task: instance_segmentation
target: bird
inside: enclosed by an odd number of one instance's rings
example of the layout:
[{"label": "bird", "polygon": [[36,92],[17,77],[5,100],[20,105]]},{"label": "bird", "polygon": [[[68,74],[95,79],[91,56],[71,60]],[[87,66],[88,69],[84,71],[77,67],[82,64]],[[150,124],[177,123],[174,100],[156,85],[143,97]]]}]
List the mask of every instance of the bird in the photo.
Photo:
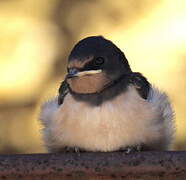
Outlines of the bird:
[{"label": "bird", "polygon": [[101,36],[89,36],[79,41],[72,49],[68,57],[67,73],[59,88],[57,96],[44,103],[41,107],[40,120],[43,126],[42,133],[43,140],[48,152],[66,152],[70,151],[77,152],[85,151],[92,152],[103,152],[124,151],[128,152],[135,151],[158,151],[169,150],[173,142],[175,133],[174,116],[174,111],[170,101],[165,92],[161,91],[153,85],[139,72],[133,72],[125,55],[113,42]]}]

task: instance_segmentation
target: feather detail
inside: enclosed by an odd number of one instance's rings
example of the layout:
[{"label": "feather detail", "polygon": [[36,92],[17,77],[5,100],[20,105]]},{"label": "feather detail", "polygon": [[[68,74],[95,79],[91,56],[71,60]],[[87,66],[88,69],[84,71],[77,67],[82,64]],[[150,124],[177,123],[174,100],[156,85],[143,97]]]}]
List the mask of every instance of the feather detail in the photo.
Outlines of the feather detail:
[{"label": "feather detail", "polygon": [[[160,147],[165,150],[171,149],[170,148],[173,142],[175,133],[175,127],[174,116],[174,112],[169,99],[166,93],[162,92],[157,88],[156,87],[152,87],[150,90],[147,100],[147,101],[151,103],[155,111],[158,112],[159,116],[159,118],[155,121],[157,121],[156,123],[161,125],[163,129],[162,136],[162,137],[156,145],[154,146]],[[155,147],[153,148],[157,149]]]},{"label": "feather detail", "polygon": [[122,147],[139,144],[144,144],[147,150],[168,150],[170,145],[172,142],[174,134],[174,114],[168,98],[165,93],[160,92],[159,90],[153,87],[150,90],[147,100],[142,99],[134,87],[130,86],[126,92],[121,95],[114,98],[114,100],[104,103],[100,106],[91,106],[83,102],[76,102],[70,94],[67,94],[62,105],[59,106],[56,98],[47,102],[43,105],[41,110],[40,119],[44,127],[43,130],[43,136],[45,144],[49,151],[52,152],[61,151],[66,146],[76,146],[89,151],[113,151],[118,150]]}]

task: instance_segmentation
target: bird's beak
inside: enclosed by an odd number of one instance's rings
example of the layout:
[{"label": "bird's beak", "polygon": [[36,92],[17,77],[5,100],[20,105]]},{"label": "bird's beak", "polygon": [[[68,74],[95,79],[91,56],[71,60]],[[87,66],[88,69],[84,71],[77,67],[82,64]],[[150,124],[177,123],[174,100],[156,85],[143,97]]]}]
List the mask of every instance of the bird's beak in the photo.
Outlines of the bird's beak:
[{"label": "bird's beak", "polygon": [[91,75],[100,73],[103,71],[101,69],[97,70],[93,70],[81,71],[80,72],[76,69],[75,68],[71,68],[69,71],[69,72],[66,77],[67,79],[75,77],[81,77],[87,75]]}]

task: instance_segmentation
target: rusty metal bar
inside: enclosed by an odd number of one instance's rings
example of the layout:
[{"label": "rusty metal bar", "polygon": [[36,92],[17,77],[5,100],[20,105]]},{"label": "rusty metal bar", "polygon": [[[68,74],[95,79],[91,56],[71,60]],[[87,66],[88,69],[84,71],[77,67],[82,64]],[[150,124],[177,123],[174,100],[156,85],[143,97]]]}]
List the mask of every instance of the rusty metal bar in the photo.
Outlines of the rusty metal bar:
[{"label": "rusty metal bar", "polygon": [[74,153],[52,154],[41,154],[19,155],[0,155],[0,179],[13,180],[17,179],[36,180],[44,179],[45,180],[54,180],[63,179],[68,180],[75,179],[83,179],[87,180],[92,179],[101,179],[103,180],[110,179],[167,179],[171,180],[178,179],[186,179],[186,152],[143,152],[128,154],[117,152],[111,153],[82,153],[79,155]]}]

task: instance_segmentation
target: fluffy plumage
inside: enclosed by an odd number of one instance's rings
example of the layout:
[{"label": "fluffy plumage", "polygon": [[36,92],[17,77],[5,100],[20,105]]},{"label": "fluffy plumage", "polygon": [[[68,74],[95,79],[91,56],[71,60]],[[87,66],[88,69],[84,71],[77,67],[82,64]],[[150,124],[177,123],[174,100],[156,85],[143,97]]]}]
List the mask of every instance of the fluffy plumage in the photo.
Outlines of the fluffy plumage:
[{"label": "fluffy plumage", "polygon": [[[79,42],[73,49],[69,57],[69,68],[74,68],[67,77],[60,87],[58,96],[44,104],[41,109],[40,119],[43,125],[43,136],[45,144],[50,152],[61,152],[66,147],[76,147],[88,151],[101,151],[105,152],[112,151],[116,151],[131,146],[142,145],[144,150],[168,150],[172,142],[174,133],[174,127],[173,112],[168,97],[157,89],[151,86],[145,77],[143,77],[140,73],[132,72],[125,56],[112,42],[98,36],[99,37],[89,37]],[[96,65],[94,64],[100,56],[101,58]],[[77,76],[78,72],[85,75],[81,76]]]},{"label": "fluffy plumage", "polygon": [[[76,146],[89,151],[114,151],[126,146],[140,144],[140,143],[144,144],[147,149],[152,150],[167,150],[171,144],[174,132],[173,112],[168,99],[166,95],[155,88],[151,88],[147,102],[139,97],[136,91],[133,87],[129,87],[130,91],[127,91],[128,93],[118,96],[114,101],[104,103],[100,106],[95,106],[87,105],[83,102],[76,102],[69,93],[66,97],[63,105],[58,105],[57,98],[50,100],[43,105],[40,118],[44,126],[43,133],[44,141],[49,151],[61,151],[64,147],[69,146],[71,147]],[[128,100],[132,98],[132,101]]]}]

